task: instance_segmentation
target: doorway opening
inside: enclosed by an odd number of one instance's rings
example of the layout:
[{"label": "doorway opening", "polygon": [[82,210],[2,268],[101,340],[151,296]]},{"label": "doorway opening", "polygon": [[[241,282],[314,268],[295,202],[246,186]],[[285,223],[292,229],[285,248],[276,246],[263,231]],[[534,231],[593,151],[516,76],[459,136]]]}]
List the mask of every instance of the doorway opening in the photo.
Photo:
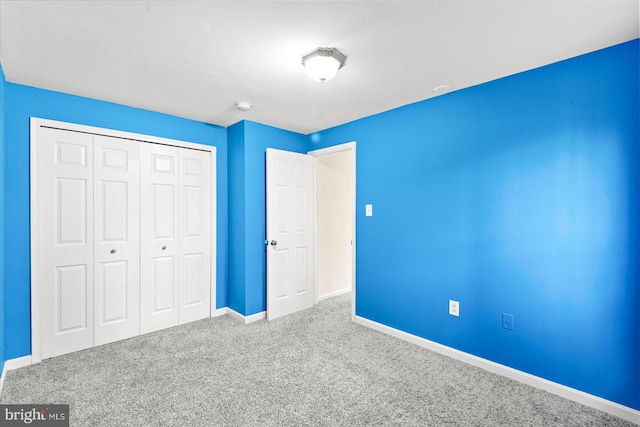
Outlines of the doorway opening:
[{"label": "doorway opening", "polygon": [[316,213],[315,217],[316,227],[316,253],[315,302],[346,293],[351,293],[351,318],[355,319],[355,295],[356,290],[355,269],[355,250],[356,246],[355,219],[355,160],[355,141],[314,151],[308,153],[316,158]]}]

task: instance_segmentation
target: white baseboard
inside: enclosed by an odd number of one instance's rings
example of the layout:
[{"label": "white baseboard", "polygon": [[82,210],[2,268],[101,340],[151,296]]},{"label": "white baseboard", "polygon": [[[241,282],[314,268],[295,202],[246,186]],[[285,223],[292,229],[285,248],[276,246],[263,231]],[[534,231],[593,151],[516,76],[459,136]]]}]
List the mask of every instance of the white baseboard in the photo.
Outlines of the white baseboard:
[{"label": "white baseboard", "polygon": [[322,301],[327,299],[347,293],[351,292],[351,287],[347,287],[336,291],[331,292],[321,295],[318,296],[318,301]]},{"label": "white baseboard", "polygon": [[212,312],[211,316],[212,318],[221,316],[229,314],[228,313],[228,308],[226,307],[222,308],[216,309]]},{"label": "white baseboard", "polygon": [[236,319],[246,324],[252,323],[266,318],[266,312],[261,312],[257,313],[247,316],[241,314],[230,308],[228,308],[228,312],[227,314]]},{"label": "white baseboard", "polygon": [[266,312],[264,311],[262,312],[257,313],[247,316],[245,316],[245,324],[247,324],[262,320],[266,318]]},{"label": "white baseboard", "polygon": [[379,323],[356,315],[355,322],[359,324],[450,357],[491,372],[532,386],[562,397],[610,414],[636,424],[640,424],[640,411],[613,402],[545,379],[479,357],[426,339]]},{"label": "white baseboard", "polygon": [[6,372],[30,365],[32,364],[32,357],[33,356],[30,355],[21,357],[7,360],[4,364],[0,378],[0,398],[1,398],[4,382],[6,376]]},{"label": "white baseboard", "polygon": [[266,317],[266,312],[262,312],[256,313],[252,315],[247,316],[243,315],[228,307],[227,307],[217,309],[212,313],[211,317],[217,317],[225,315],[229,315],[235,319],[247,324],[267,318]]},{"label": "white baseboard", "polygon": [[10,370],[14,370],[23,367],[28,366],[32,364],[32,356],[30,355],[21,357],[7,360],[5,363],[3,371],[5,370],[9,371]]}]

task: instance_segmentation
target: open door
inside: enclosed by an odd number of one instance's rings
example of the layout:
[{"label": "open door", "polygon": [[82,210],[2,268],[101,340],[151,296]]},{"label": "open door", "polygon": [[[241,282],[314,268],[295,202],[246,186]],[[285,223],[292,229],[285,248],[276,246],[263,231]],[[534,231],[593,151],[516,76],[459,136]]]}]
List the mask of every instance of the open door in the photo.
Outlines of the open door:
[{"label": "open door", "polygon": [[268,148],[266,152],[266,182],[267,268],[267,318],[270,320],[312,307],[314,300],[315,255],[314,226],[314,174],[315,160],[312,156]]}]

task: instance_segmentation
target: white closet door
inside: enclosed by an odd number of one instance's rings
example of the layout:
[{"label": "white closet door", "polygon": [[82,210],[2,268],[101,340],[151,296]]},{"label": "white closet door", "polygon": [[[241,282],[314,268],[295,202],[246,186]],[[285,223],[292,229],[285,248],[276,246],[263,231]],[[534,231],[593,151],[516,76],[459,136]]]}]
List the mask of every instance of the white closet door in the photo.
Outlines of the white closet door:
[{"label": "white closet door", "polygon": [[39,246],[38,258],[40,262],[37,278],[40,291],[39,304],[42,314],[40,328],[42,349],[41,358],[47,358],[90,347],[94,345],[93,280],[93,170],[92,135],[44,128],[40,132],[36,156],[39,214],[35,220]]},{"label": "white closet door", "polygon": [[187,149],[180,149],[179,153],[180,191],[181,204],[180,225],[180,263],[179,320],[181,324],[210,316],[211,268],[211,157],[209,152]]},{"label": "white closet door", "polygon": [[140,282],[139,253],[140,249],[139,216],[139,142],[103,136],[94,136],[94,203],[95,221],[94,244],[94,300],[95,322],[95,346],[138,335],[140,331]]},{"label": "white closet door", "polygon": [[141,228],[141,334],[177,325],[179,321],[179,295],[178,291],[179,273],[179,189],[179,148],[155,144],[141,143],[140,148]]}]

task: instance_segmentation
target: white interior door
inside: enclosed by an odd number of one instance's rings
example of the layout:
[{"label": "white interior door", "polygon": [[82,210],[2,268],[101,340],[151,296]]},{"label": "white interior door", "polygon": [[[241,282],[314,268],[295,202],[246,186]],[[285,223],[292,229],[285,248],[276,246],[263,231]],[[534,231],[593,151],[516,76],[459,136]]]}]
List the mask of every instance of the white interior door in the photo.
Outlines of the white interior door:
[{"label": "white interior door", "polygon": [[179,321],[182,324],[210,316],[211,297],[211,171],[211,156],[209,152],[187,149],[179,149],[180,195],[181,200],[180,209],[180,230],[179,261],[180,278],[179,301]]},{"label": "white interior door", "polygon": [[94,276],[95,346],[138,335],[140,331],[140,283],[139,252],[140,248],[139,217],[139,142],[97,135],[94,139],[94,202],[95,223],[94,242]]},{"label": "white interior door", "polygon": [[314,299],[314,225],[313,221],[314,205],[314,158],[308,155],[267,148],[266,165],[267,237],[269,243],[267,253],[267,318],[271,320],[312,306]]},{"label": "white interior door", "polygon": [[141,229],[141,313],[140,320],[141,334],[177,325],[179,321],[179,232],[179,191],[180,187],[178,170],[179,160],[179,148],[170,146],[142,143],[140,147]]},{"label": "white interior door", "polygon": [[94,345],[93,278],[93,170],[93,136],[87,134],[42,128],[38,142],[36,162],[40,211],[35,221],[37,229],[39,269],[36,278],[40,289],[39,302],[42,312],[40,327],[42,359],[90,347]]}]

